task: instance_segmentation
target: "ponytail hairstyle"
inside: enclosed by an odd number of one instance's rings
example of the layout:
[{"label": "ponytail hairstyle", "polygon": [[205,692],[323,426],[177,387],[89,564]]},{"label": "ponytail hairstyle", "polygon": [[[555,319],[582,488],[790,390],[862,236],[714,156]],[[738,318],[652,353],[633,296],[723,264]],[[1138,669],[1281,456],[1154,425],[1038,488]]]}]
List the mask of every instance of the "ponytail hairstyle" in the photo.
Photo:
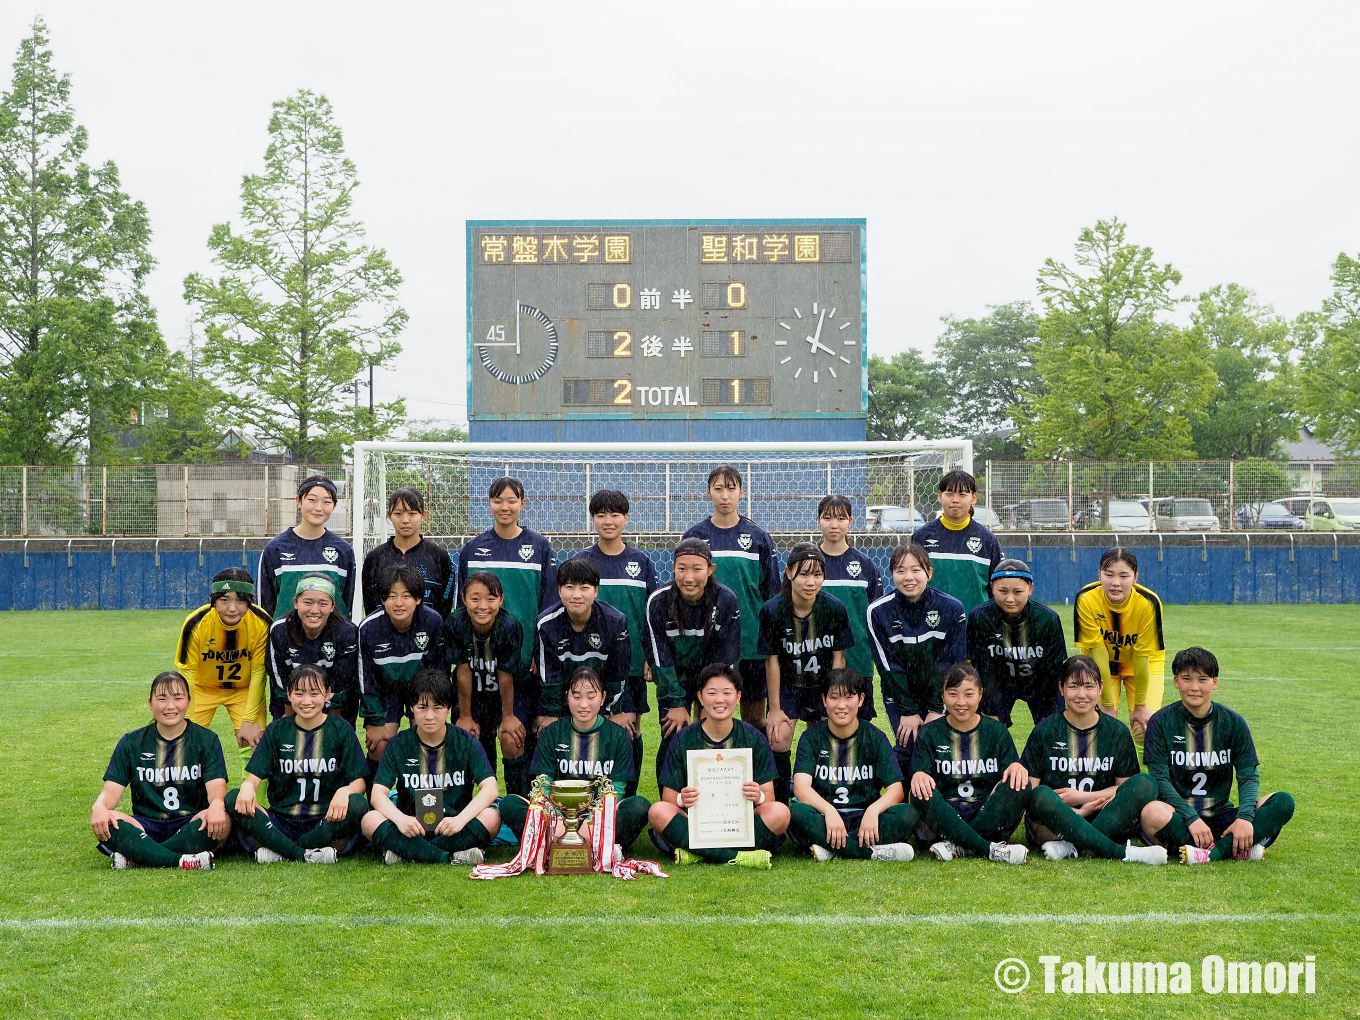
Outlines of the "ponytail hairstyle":
[{"label": "ponytail hairstyle", "polygon": [[825,577],[825,556],[818,546],[810,542],[800,542],[793,546],[789,553],[782,581],[782,594],[786,603],[791,603],[792,594],[792,576],[821,573]]},{"label": "ponytail hairstyle", "polygon": [[915,542],[908,541],[896,546],[891,553],[889,569],[890,573],[908,556],[912,556],[927,574],[933,573],[930,556],[927,550],[921,545]]},{"label": "ponytail hairstyle", "polygon": [[1062,671],[1062,686],[1072,679],[1093,680],[1099,685],[1102,681],[1101,673],[1098,666],[1094,659],[1084,654],[1076,654],[1066,659]]},{"label": "ponytail hairstyle", "polygon": [[1138,572],[1138,561],[1135,553],[1124,547],[1117,546],[1108,549],[1101,555],[1098,565],[1098,571],[1102,571],[1114,563],[1122,562],[1126,564],[1134,574],[1136,579]]},{"label": "ponytail hairstyle", "polygon": [[[714,574],[710,574],[702,594],[700,606],[703,624],[703,642],[706,647],[711,637],[714,611],[718,595],[718,583]],[[705,540],[695,537],[680,540],[673,553],[673,560],[685,555],[698,556],[711,564],[713,560],[711,548]],[[680,615],[683,598],[674,579],[671,580],[669,597],[669,620],[679,633],[684,630]]]},{"label": "ponytail hairstyle", "polygon": [[942,690],[947,690],[957,688],[967,681],[971,681],[981,693],[983,686],[978,671],[970,663],[962,662],[950,666],[943,678]]}]

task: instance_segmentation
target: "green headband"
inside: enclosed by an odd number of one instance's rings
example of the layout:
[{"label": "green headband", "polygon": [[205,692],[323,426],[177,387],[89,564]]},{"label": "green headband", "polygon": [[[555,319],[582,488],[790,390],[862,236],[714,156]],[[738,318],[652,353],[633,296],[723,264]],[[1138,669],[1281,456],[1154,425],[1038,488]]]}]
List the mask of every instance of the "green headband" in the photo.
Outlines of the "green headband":
[{"label": "green headband", "polygon": [[235,592],[242,595],[255,596],[255,587],[252,582],[231,579],[211,582],[210,594],[214,595]]},{"label": "green headband", "polygon": [[295,591],[294,602],[303,593],[307,591],[316,591],[328,595],[333,602],[337,601],[336,588],[331,579],[323,575],[316,574],[312,575],[305,575],[299,582]]}]

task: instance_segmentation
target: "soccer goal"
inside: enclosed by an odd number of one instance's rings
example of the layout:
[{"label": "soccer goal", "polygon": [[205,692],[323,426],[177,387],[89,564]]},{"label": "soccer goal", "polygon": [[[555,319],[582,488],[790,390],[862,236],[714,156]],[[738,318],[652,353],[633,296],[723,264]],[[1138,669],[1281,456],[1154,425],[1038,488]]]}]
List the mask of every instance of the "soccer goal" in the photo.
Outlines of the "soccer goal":
[{"label": "soccer goal", "polygon": [[847,495],[855,509],[854,531],[866,531],[866,512],[872,515],[872,529],[909,532],[929,515],[939,477],[951,468],[973,469],[971,439],[896,442],[752,443],[466,443],[356,442],[353,479],[353,541],[358,559],[387,538],[386,501],[397,488],[411,486],[425,497],[431,537],[455,548],[491,526],[486,493],[491,480],[507,474],[519,478],[527,492],[522,524],[551,537],[555,548],[567,551],[594,541],[588,507],[591,494],[605,488],[620,490],[630,498],[629,540],[636,544],[665,546],[712,510],[705,494],[708,473],[718,465],[733,464],[743,476],[743,513],[775,535],[806,537],[816,533],[816,505],[827,494]]}]

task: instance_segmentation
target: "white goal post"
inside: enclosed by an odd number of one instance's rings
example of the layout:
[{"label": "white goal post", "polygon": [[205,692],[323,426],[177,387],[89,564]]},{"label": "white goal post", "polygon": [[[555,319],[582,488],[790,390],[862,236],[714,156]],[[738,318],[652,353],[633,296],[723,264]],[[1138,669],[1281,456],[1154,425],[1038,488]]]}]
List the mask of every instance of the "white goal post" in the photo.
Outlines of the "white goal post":
[{"label": "white goal post", "polygon": [[773,534],[810,536],[816,532],[815,507],[823,495],[847,495],[855,509],[856,530],[863,529],[866,507],[881,505],[926,508],[935,502],[935,484],[944,471],[959,468],[972,471],[973,445],[969,438],[900,442],[494,443],[402,442],[357,442],[354,446],[352,539],[360,572],[365,554],[387,538],[386,503],[390,493],[403,486],[414,487],[426,500],[428,534],[455,549],[490,526],[486,495],[490,480],[506,474],[521,478],[527,492],[523,524],[553,538],[555,548],[585,547],[594,539],[587,506],[592,492],[607,488],[622,490],[630,499],[629,540],[637,544],[672,544],[677,536],[712,510],[705,496],[708,471],[721,464],[733,464],[744,476],[743,512]]}]

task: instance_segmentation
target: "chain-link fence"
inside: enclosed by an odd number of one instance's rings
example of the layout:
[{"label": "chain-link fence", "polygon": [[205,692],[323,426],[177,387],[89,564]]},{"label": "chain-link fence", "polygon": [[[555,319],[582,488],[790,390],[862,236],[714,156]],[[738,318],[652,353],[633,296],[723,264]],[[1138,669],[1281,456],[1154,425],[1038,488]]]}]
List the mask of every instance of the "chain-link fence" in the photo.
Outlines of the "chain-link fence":
[{"label": "chain-link fence", "polygon": [[980,501],[995,515],[980,513],[995,529],[1028,532],[1084,530],[1128,532],[1190,532],[1279,530],[1360,531],[1360,460],[1318,461],[988,461],[979,477]]},{"label": "chain-link fence", "polygon": [[312,474],[323,473],[335,480],[341,497],[329,524],[334,531],[349,532],[348,499],[349,469],[348,465],[235,465],[94,465],[0,467],[0,536],[64,537],[95,536],[262,536],[275,534],[298,522],[295,499],[298,482]]}]

